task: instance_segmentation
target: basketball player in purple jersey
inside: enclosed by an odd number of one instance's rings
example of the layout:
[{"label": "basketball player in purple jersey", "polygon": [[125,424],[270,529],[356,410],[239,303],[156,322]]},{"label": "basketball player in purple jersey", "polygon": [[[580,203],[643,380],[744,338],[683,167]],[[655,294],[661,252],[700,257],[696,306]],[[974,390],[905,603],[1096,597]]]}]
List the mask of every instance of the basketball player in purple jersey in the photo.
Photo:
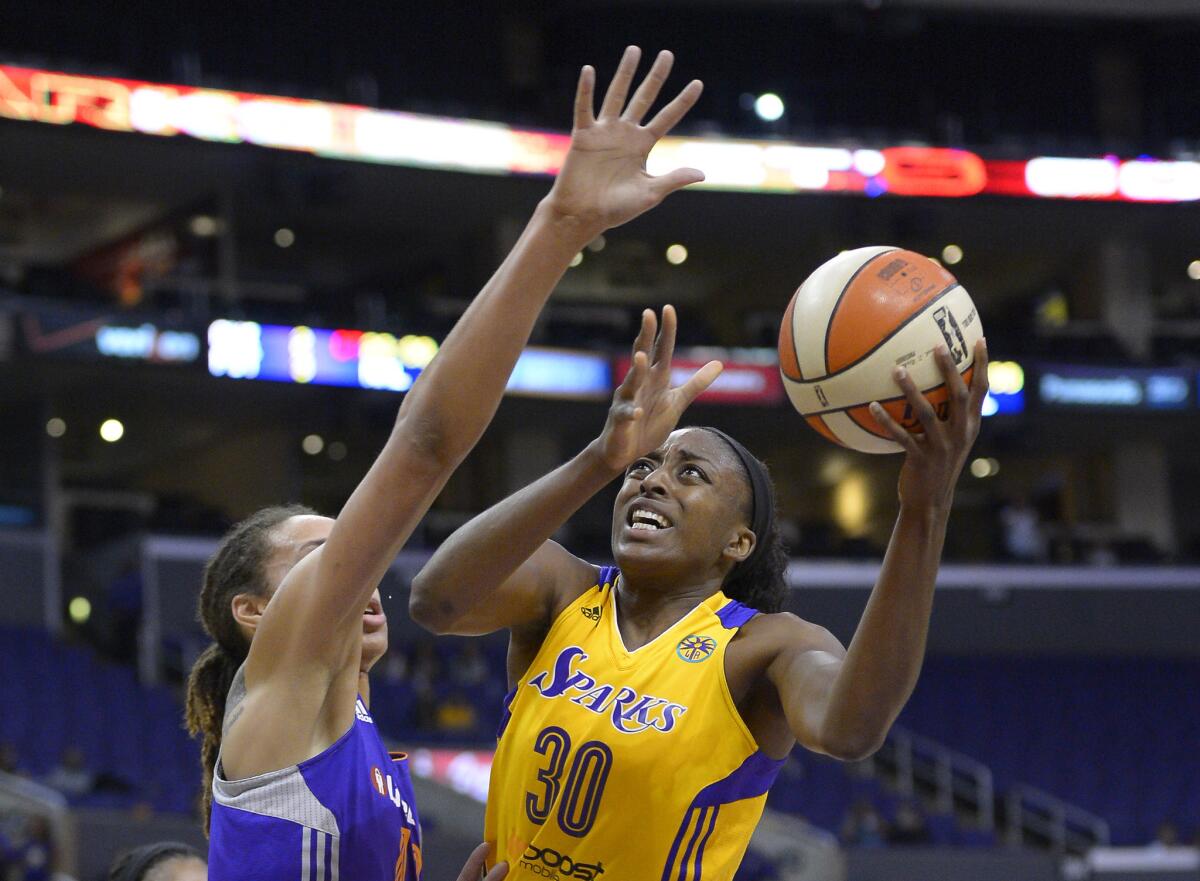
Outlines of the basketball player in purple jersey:
[{"label": "basketball player in purple jersey", "polygon": [[[209,877],[214,881],[415,881],[421,874],[420,828],[404,757],[388,755],[370,715],[368,671],[387,649],[387,627],[377,587],[394,556],[489,422],[540,309],[573,257],[601,232],[636,217],[679,188],[703,179],[702,172],[685,167],[655,178],[644,168],[648,152],[697,102],[702,85],[694,80],[643,126],[673,63],[671,53],[661,52],[632,98],[627,98],[641,52],[627,48],[597,116],[593,111],[594,70],[584,66],[578,81],[571,145],[558,176],[509,256],[456,324],[435,358],[404,398],[389,441],[335,520],[296,507],[264,509],[233,528],[207,566],[199,603],[200,618],[214,642],[195,663],[188,685],[187,718],[191,732],[202,735],[206,814],[210,817]],[[478,877],[479,852],[463,872]]]}]

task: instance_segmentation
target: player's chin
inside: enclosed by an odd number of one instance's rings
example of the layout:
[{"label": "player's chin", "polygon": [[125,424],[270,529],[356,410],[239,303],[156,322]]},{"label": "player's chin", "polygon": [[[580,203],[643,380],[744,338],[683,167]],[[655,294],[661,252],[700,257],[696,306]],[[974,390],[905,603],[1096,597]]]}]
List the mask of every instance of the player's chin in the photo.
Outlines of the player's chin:
[{"label": "player's chin", "polygon": [[614,561],[624,572],[642,566],[658,566],[669,563],[674,559],[674,555],[666,543],[650,539],[633,531],[625,530],[614,539],[613,544]]},{"label": "player's chin", "polygon": [[362,670],[368,670],[386,653],[388,646],[388,634],[386,624],[379,628],[368,631],[364,630],[362,646]]}]

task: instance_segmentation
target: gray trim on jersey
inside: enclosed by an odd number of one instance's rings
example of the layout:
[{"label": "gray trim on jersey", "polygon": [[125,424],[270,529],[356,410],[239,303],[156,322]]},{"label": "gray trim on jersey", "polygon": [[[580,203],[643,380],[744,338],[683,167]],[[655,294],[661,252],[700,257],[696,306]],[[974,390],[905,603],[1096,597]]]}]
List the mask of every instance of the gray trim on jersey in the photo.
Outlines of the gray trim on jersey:
[{"label": "gray trim on jersey", "polygon": [[[293,822],[333,837],[333,878],[337,877],[337,845],[340,834],[336,818],[311,790],[296,765],[252,777],[231,781],[223,778],[219,755],[212,785],[214,802],[223,806]],[[245,698],[246,692],[243,669],[239,669],[231,685],[226,704],[226,719],[230,718],[232,709]],[[323,843],[318,858],[324,862]],[[312,841],[306,831],[303,840]],[[304,851],[306,865],[308,851],[307,846]]]},{"label": "gray trim on jersey", "polygon": [[[304,828],[302,836],[301,875],[300,881],[325,881],[327,870],[330,881],[339,881],[338,854],[339,839],[315,829]],[[326,840],[330,840],[330,856],[327,865],[326,852]],[[315,862],[310,861],[310,854],[314,849],[317,857]]]}]

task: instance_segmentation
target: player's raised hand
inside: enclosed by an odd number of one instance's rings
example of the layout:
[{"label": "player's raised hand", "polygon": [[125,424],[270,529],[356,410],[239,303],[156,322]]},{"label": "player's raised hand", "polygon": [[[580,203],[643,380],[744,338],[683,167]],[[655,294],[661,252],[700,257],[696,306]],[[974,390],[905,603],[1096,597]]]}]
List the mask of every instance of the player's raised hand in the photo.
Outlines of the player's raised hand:
[{"label": "player's raised hand", "polygon": [[871,414],[905,449],[906,456],[901,472],[899,490],[902,505],[925,506],[948,509],[960,473],[979,432],[982,406],[988,390],[988,358],[985,339],[976,343],[971,383],[969,389],[959,373],[945,346],[939,346],[935,354],[949,393],[947,414],[944,420],[939,419],[934,409],[917,388],[909,374],[897,368],[896,380],[921,423],[923,433],[911,433],[898,424],[877,401],[871,404]]},{"label": "player's raised hand", "polygon": [[631,369],[616,391],[599,443],[601,456],[607,465],[615,470],[623,469],[637,458],[657,448],[675,428],[684,411],[720,375],[723,365],[718,361],[709,361],[679,387],[671,388],[671,368],[677,321],[675,310],[669,304],[663,308],[661,333],[656,336],[657,319],[653,310],[644,310],[640,332],[634,343]]},{"label": "player's raised hand", "polygon": [[582,68],[577,87],[571,145],[547,201],[557,214],[578,220],[594,235],[632,219],[662,201],[670,192],[705,179],[701,170],[682,167],[661,176],[651,176],[646,169],[646,159],[654,145],[678,123],[698,100],[703,84],[694,79],[648,122],[642,121],[659,94],[674,62],[672,52],[661,51],[633,95],[628,97],[641,54],[639,47],[627,47],[603,100],[599,113],[594,110],[595,71],[590,65]]},{"label": "player's raised hand", "polygon": [[505,862],[498,863],[484,877],[483,872],[490,849],[490,845],[485,842],[477,846],[469,857],[456,881],[498,881],[502,881],[507,875],[509,865]]}]

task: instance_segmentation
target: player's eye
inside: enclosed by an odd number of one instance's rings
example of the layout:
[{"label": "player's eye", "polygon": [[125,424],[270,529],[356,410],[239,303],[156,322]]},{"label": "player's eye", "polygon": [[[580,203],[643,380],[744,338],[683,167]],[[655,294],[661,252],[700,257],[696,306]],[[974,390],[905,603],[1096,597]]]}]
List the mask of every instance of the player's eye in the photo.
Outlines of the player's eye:
[{"label": "player's eye", "polygon": [[640,460],[633,463],[628,469],[627,474],[631,476],[635,476],[644,475],[652,470],[651,464],[645,460]]},{"label": "player's eye", "polygon": [[707,481],[707,476],[702,469],[695,465],[689,464],[682,469],[681,474]]}]

